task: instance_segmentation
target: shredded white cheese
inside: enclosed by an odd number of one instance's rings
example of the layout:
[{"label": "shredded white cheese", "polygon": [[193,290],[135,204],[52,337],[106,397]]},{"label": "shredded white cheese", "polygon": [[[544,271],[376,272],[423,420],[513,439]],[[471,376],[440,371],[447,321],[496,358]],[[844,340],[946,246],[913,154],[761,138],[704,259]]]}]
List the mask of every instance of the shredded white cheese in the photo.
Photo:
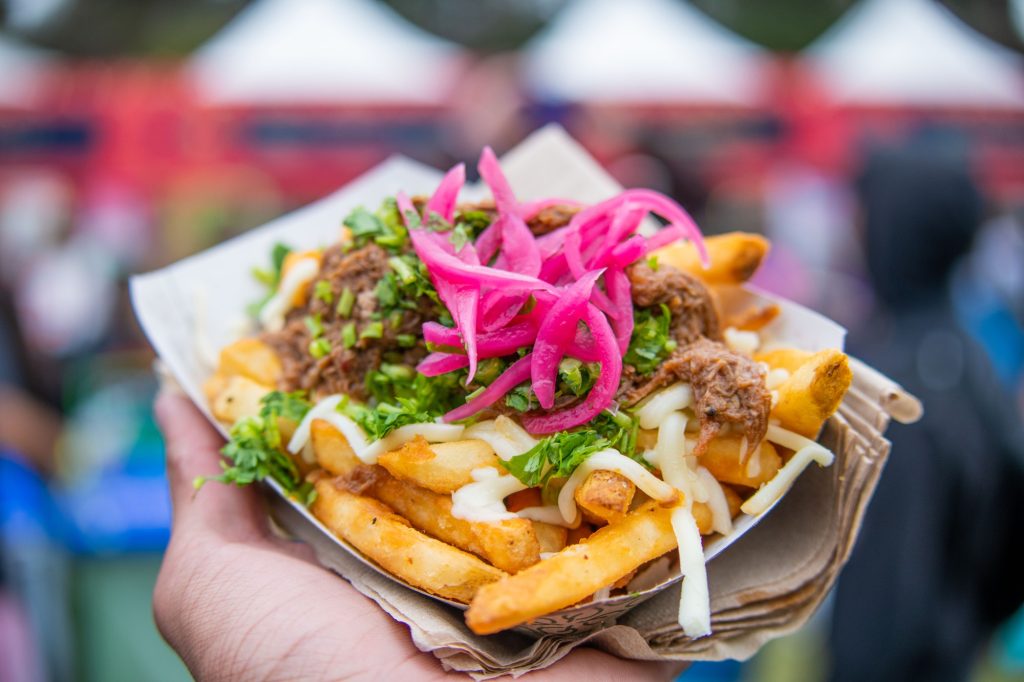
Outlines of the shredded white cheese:
[{"label": "shredded white cheese", "polygon": [[741,509],[745,514],[754,515],[763,513],[790,488],[795,480],[813,460],[823,467],[831,466],[835,457],[830,451],[814,441],[793,432],[774,425],[768,425],[767,440],[795,451],[790,459],[776,474],[742,505]]},{"label": "shredded white cheese", "polygon": [[727,346],[736,353],[752,356],[757,350],[761,343],[760,335],[754,331],[746,331],[740,330],[734,327],[727,327],[723,333],[723,338]]},{"label": "shredded white cheese", "polygon": [[683,504],[673,510],[671,519],[673,528],[677,539],[681,573],[684,577],[681,587],[678,621],[685,634],[692,638],[702,637],[710,634],[710,604],[704,553],[698,528],[688,505]]},{"label": "shredded white cheese", "polygon": [[474,522],[499,522],[504,520],[517,518],[516,514],[507,511],[504,500],[507,496],[528,488],[512,475],[503,475],[494,467],[477,468],[471,472],[474,482],[461,487],[452,494],[452,504],[451,513],[453,517]]},{"label": "shredded white cheese", "polygon": [[683,383],[677,383],[653,395],[636,413],[639,420],[640,427],[644,429],[654,429],[659,427],[667,416],[673,412],[689,407],[693,404],[693,393],[690,385]]},{"label": "shredded white cheese", "polygon": [[591,472],[598,470],[607,470],[616,472],[632,481],[636,486],[654,500],[661,501],[671,500],[676,494],[672,486],[653,475],[638,462],[626,457],[614,449],[609,448],[593,454],[577,467],[560,491],[558,499],[558,506],[566,523],[574,522],[578,512],[574,498],[575,491]]},{"label": "shredded white cheese", "polygon": [[789,371],[784,368],[778,368],[768,371],[765,380],[767,390],[775,390],[790,377]]},{"label": "shredded white cheese", "polygon": [[319,260],[315,257],[310,256],[296,261],[287,271],[274,295],[264,304],[259,313],[259,320],[264,329],[270,331],[278,331],[284,327],[285,315],[292,306],[292,302],[297,292],[303,287],[307,286],[316,276],[319,271],[320,265]]},{"label": "shredded white cheese", "polygon": [[712,514],[712,530],[724,535],[732,532],[732,520],[727,500],[719,482],[705,467],[698,467],[697,472],[698,480],[708,493],[705,501]]},{"label": "shredded white cheese", "polygon": [[569,528],[578,528],[582,520],[582,514],[578,513],[573,522],[567,522],[563,517],[559,507],[552,505],[544,505],[546,506],[527,507],[516,512],[517,516],[531,520]]}]

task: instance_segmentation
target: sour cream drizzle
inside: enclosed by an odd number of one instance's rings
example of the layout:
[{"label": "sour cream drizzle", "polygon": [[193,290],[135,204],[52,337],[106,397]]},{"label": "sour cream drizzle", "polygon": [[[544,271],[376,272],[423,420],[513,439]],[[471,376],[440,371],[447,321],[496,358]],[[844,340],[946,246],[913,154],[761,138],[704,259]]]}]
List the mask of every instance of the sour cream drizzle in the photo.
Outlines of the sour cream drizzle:
[{"label": "sour cream drizzle", "polygon": [[453,517],[474,522],[499,522],[504,520],[517,518],[516,514],[507,511],[503,499],[516,492],[527,489],[527,486],[511,475],[502,475],[495,467],[481,467],[470,472],[474,482],[463,486],[453,493],[451,513]]}]

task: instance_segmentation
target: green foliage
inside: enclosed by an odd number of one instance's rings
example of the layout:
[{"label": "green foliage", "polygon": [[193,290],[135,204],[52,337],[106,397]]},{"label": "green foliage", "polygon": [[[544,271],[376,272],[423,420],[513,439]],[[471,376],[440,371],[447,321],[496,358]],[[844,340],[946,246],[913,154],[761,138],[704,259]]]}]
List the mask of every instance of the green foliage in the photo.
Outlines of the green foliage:
[{"label": "green foliage", "polygon": [[634,309],[634,328],[624,362],[633,365],[641,375],[651,374],[675,349],[677,345],[670,332],[671,313],[666,305],[662,304],[658,315],[652,309],[638,308]]},{"label": "green foliage", "polygon": [[280,282],[285,257],[294,249],[282,243],[276,243],[271,252],[271,263],[268,269],[253,268],[252,274],[255,279],[267,287],[267,291],[261,299],[252,303],[247,306],[247,313],[252,317],[257,317],[259,312],[274,294]]},{"label": "green foliage", "polygon": [[393,253],[398,254],[406,250],[409,240],[408,231],[403,223],[394,198],[387,198],[374,214],[363,207],[355,208],[342,222],[352,233],[353,245],[358,249],[372,242]]},{"label": "green foliage", "polygon": [[339,407],[340,411],[358,423],[372,440],[382,438],[395,429],[408,424],[433,422],[437,417],[464,403],[466,394],[460,380],[465,376],[461,371],[434,377],[425,377],[407,365],[383,363],[379,369],[368,373],[366,379],[367,389],[372,397],[371,404],[365,405],[345,400]]}]

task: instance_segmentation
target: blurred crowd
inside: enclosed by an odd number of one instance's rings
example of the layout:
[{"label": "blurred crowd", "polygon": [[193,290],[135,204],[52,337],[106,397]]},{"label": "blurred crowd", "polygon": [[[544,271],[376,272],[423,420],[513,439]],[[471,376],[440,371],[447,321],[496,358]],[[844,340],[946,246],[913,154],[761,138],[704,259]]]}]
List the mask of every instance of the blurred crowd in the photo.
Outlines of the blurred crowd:
[{"label": "blurred crowd", "polygon": [[[150,414],[153,357],[130,312],[126,278],[191,254],[334,190],[395,152],[441,167],[475,158],[485,143],[502,153],[539,125],[562,124],[625,185],[651,187],[678,198],[708,234],[736,230],[764,232],[774,246],[756,284],[819,310],[849,328],[848,349],[922,398],[927,414],[919,425],[891,429],[894,454],[865,520],[863,536],[826,612],[786,673],[764,662],[738,667],[694,669],[689,677],[768,679],[1012,679],[1024,666],[1024,283],[1024,2],[881,0],[689,2],[685,0],[438,0],[203,0],[120,3],[104,0],[7,0],[0,29],[0,679],[182,679],[184,674],[149,622],[148,596],[169,525],[160,442]],[[138,644],[128,655],[121,637]]]}]

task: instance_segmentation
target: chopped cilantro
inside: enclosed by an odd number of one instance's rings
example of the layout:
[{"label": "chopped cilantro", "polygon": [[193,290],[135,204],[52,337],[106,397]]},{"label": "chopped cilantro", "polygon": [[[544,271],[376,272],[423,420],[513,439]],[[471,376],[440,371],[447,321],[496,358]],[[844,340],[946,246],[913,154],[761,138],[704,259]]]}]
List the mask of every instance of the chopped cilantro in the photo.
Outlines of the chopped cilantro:
[{"label": "chopped cilantro", "polygon": [[647,262],[648,267],[653,271],[658,271],[659,267],[659,263],[657,255],[652,255],[648,257]]},{"label": "chopped cilantro", "polygon": [[466,245],[472,241],[472,237],[465,224],[457,224],[448,237],[450,243],[452,244],[456,253],[459,253]]},{"label": "chopped cilantro", "polygon": [[322,301],[329,306],[333,303],[334,295],[329,281],[325,280],[318,280],[314,287],[314,298]]},{"label": "chopped cilantro", "polygon": [[287,255],[292,251],[291,247],[281,243],[276,243],[271,252],[271,267],[267,269],[253,268],[252,273],[253,277],[266,286],[268,290],[263,297],[247,306],[247,311],[251,317],[257,317],[259,312],[274,294],[280,281],[284,261]]},{"label": "chopped cilantro", "polygon": [[394,199],[390,198],[385,200],[376,213],[372,213],[363,207],[356,208],[344,219],[343,224],[351,230],[354,247],[360,248],[372,242],[394,253],[399,253],[406,249],[408,241],[408,231],[403,223]]},{"label": "chopped cilantro", "polygon": [[311,356],[317,359],[320,359],[330,354],[331,348],[330,340],[321,337],[310,342],[308,350]]},{"label": "chopped cilantro", "polygon": [[397,311],[418,310],[423,307],[423,299],[428,298],[438,315],[445,309],[430,279],[425,265],[411,252],[389,259],[390,270],[378,283],[375,290],[381,315],[386,317]]},{"label": "chopped cilantro", "polygon": [[667,305],[661,304],[659,315],[651,309],[637,308],[634,312],[634,328],[624,362],[633,365],[641,375],[651,374],[675,349],[677,345],[670,332],[671,315]]},{"label": "chopped cilantro", "polygon": [[413,335],[409,334],[397,334],[396,337],[396,341],[400,347],[405,348],[411,348],[415,346],[417,342],[417,338]]},{"label": "chopped cilantro", "polygon": [[353,347],[357,340],[355,324],[356,323],[350,322],[343,327],[341,336],[344,349],[349,349]]},{"label": "chopped cilantro", "polygon": [[533,448],[502,463],[505,469],[526,485],[532,487],[543,486],[542,496],[546,499],[552,499],[564,479],[568,477],[591,455],[603,449],[614,448],[624,455],[647,465],[636,453],[636,439],[639,426],[635,419],[624,413],[605,410],[580,430],[556,433],[543,439]]},{"label": "chopped cilantro", "polygon": [[491,215],[485,211],[475,210],[455,212],[454,221],[457,230],[460,225],[472,241],[475,240],[483,230],[490,226],[492,219]]},{"label": "chopped cilantro", "polygon": [[313,315],[308,315],[304,317],[303,321],[312,338],[316,339],[322,336],[324,332],[324,329],[320,313]]},{"label": "chopped cilantro", "polygon": [[283,419],[296,423],[302,419],[311,406],[302,392],[288,393],[274,391],[263,397],[259,416],[241,418],[231,429],[229,442],[222,448],[222,453],[231,463],[221,462],[223,472],[217,477],[200,477],[195,480],[195,488],[200,488],[209,480],[242,486],[271,477],[295,498],[308,505],[315,499],[315,491],[310,483],[303,480],[300,472],[291,457],[284,452],[279,421]]},{"label": "chopped cilantro", "polygon": [[370,338],[374,338],[378,339],[383,337],[383,324],[379,321],[374,321],[367,324],[359,334],[359,339]]},{"label": "chopped cilantro", "polygon": [[373,397],[372,405],[364,405],[349,401],[339,406],[339,410],[357,422],[372,439],[382,438],[396,428],[409,424],[433,422],[436,418],[464,402],[465,391],[460,383],[460,373],[452,373],[435,377],[423,376],[407,365],[383,363],[379,370],[368,372],[366,380],[367,389]]},{"label": "chopped cilantro", "polygon": [[600,363],[584,363],[575,358],[567,357],[559,363],[558,374],[560,384],[565,386],[573,395],[580,396],[588,392],[600,374]]},{"label": "chopped cilantro", "polygon": [[538,408],[539,404],[528,381],[518,385],[506,394],[505,398],[505,402],[508,407],[520,412],[526,412]]},{"label": "chopped cilantro", "polygon": [[343,318],[348,318],[351,314],[355,299],[355,295],[349,287],[347,287],[341,292],[336,310],[337,314]]}]

